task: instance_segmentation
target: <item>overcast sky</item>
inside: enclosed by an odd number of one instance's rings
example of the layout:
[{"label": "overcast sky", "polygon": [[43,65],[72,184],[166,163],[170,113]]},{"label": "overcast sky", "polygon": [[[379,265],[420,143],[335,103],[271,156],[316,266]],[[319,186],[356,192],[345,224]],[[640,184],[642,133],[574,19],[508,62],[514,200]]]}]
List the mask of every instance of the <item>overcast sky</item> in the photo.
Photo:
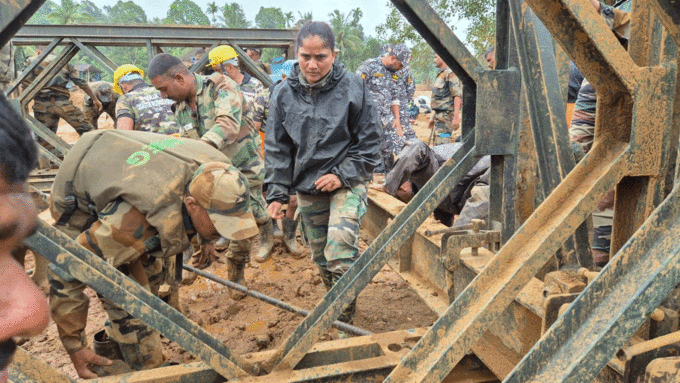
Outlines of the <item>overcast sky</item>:
[{"label": "overcast sky", "polygon": [[[365,33],[376,38],[375,28],[380,24],[384,23],[390,11],[389,0],[342,0],[338,1],[316,0],[294,0],[260,1],[225,0],[216,2],[220,7],[227,3],[238,2],[244,10],[247,20],[254,22],[255,17],[261,7],[279,7],[284,13],[292,11],[297,21],[299,17],[298,12],[305,13],[311,11],[315,20],[328,21],[328,14],[337,9],[345,14],[357,7],[361,8],[363,12],[362,23]],[[134,2],[142,7],[150,20],[156,17],[163,19],[166,15],[172,0],[134,0]],[[91,0],[100,7],[116,5],[117,0]],[[213,1],[203,0],[193,0],[205,13],[208,3]]]}]

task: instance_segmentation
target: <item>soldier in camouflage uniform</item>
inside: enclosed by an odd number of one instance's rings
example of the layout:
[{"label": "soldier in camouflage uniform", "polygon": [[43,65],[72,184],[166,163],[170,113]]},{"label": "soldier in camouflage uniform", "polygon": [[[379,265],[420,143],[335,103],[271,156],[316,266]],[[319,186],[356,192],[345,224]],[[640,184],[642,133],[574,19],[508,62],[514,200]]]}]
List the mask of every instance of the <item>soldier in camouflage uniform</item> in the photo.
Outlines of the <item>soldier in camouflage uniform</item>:
[{"label": "soldier in camouflage uniform", "polygon": [[375,171],[388,173],[394,163],[394,158],[406,145],[403,135],[399,110],[400,103],[397,88],[397,81],[398,77],[395,72],[403,68],[404,60],[406,64],[411,53],[404,50],[396,50],[390,45],[384,45],[381,49],[381,57],[366,60],[357,68],[356,73],[366,82],[369,92],[378,111],[378,115],[383,128],[383,142],[382,146],[383,168],[379,168]]},{"label": "soldier in camouflage uniform", "polygon": [[416,89],[414,78],[410,67],[407,63],[410,59],[410,50],[405,44],[396,44],[394,49],[407,52],[405,56],[409,57],[403,62],[403,68],[396,72],[396,79],[395,77],[397,95],[399,102],[399,116],[403,134],[404,141],[408,144],[411,141],[417,138],[411,122],[409,107],[409,101],[412,99]]},{"label": "soldier in camouflage uniform", "polygon": [[13,46],[11,42],[3,47],[0,51],[0,91],[5,92],[15,77],[15,68]]},{"label": "soldier in camouflage uniform", "polygon": [[146,83],[143,79],[143,72],[130,71],[118,80],[118,88],[123,95],[119,97],[116,107],[117,129],[143,131],[170,135],[179,134],[179,126],[171,109],[174,101],[162,98],[159,91]]},{"label": "soldier in camouflage uniform", "polygon": [[[263,72],[267,74],[271,74],[271,69],[269,64],[265,64],[261,59],[261,55],[262,51],[261,48],[245,48],[246,52],[249,57],[253,60],[258,68]],[[250,72],[246,67],[244,70],[253,76],[256,74]]]},{"label": "soldier in camouflage uniform", "polygon": [[116,108],[116,103],[118,99],[118,94],[113,91],[112,83],[100,81],[98,82],[89,83],[90,88],[94,91],[95,95],[102,105],[102,109],[96,111],[94,104],[93,99],[86,95],[83,100],[83,111],[87,120],[92,124],[95,129],[98,129],[98,120],[101,114],[105,112],[114,120],[114,127],[116,123],[116,116],[115,112]]},{"label": "soldier in camouflage uniform", "polygon": [[[77,73],[70,64],[66,64],[59,71],[37,94],[34,100],[33,110],[35,118],[42,123],[52,131],[56,133],[59,119],[63,119],[74,128],[79,135],[94,129],[93,125],[88,121],[83,112],[71,102],[69,90],[65,87],[70,80],[77,86],[81,88],[93,101],[94,109],[98,111],[102,110],[102,105],[86,81],[78,77]],[[56,57],[51,53],[29,74],[23,84],[26,86],[38,77],[42,72]],[[39,55],[42,49],[37,49]]]},{"label": "soldier in camouflage uniform", "polygon": [[261,131],[265,116],[265,110],[269,96],[269,91],[258,79],[246,72],[241,71],[238,65],[238,54],[229,46],[224,45],[213,48],[210,53],[210,61],[207,65],[211,67],[216,71],[230,78],[238,84],[246,100],[250,105],[253,121],[257,129]]},{"label": "soldier in camouflage uniform", "polygon": [[[309,242],[313,260],[319,269],[325,287],[330,290],[359,257],[358,240],[361,221],[367,206],[367,184],[374,168],[380,161],[381,130],[374,105],[368,96],[368,85],[335,61],[335,39],[331,28],[326,23],[311,22],[302,27],[296,39],[299,64],[295,65],[289,78],[278,86],[272,97],[265,149],[268,210],[273,219],[283,218],[284,204],[289,203],[291,192],[297,192],[298,206],[305,235]],[[356,300],[340,314],[339,320],[352,323],[355,314]]]},{"label": "soldier in camouflage uniform", "polygon": [[[250,185],[251,209],[260,228],[260,236],[273,237],[272,223],[266,211],[262,190],[264,175],[264,162],[260,147],[260,137],[252,121],[249,105],[235,82],[219,73],[208,76],[193,75],[178,58],[168,54],[159,54],[150,62],[149,77],[153,85],[160,91],[162,96],[176,101],[173,108],[182,136],[199,139],[223,152],[248,179]],[[229,280],[241,284],[245,283],[243,271],[250,258],[251,241],[232,241],[229,245],[228,262],[230,267]],[[244,294],[235,290],[230,290],[231,298],[242,299]],[[261,257],[261,250],[255,258]]]},{"label": "soldier in camouflage uniform", "polygon": [[[192,237],[197,234],[206,240],[212,240],[222,235],[235,241],[250,238],[257,234],[256,224],[249,210],[248,181],[230,162],[228,158],[219,151],[197,141],[143,132],[105,130],[84,135],[67,154],[53,184],[50,203],[50,211],[58,227],[84,247],[105,260],[152,292],[156,294],[163,259],[180,254],[189,246]],[[84,293],[85,285],[55,266],[50,275],[50,308],[62,342],[70,356],[79,375],[84,378],[97,377],[88,367],[88,363],[107,365],[109,360],[96,356],[87,345],[85,334],[89,298]],[[164,361],[159,334],[105,298],[101,298],[109,317],[104,326],[107,336],[116,342],[126,363],[135,370],[157,367]]]},{"label": "soldier in camouflage uniform", "polygon": [[[432,91],[432,95],[431,106],[434,112],[429,122],[429,126],[434,128],[434,145],[450,143],[453,131],[458,129],[461,121],[460,110],[461,106],[462,88],[460,81],[439,55],[435,54],[434,63],[440,70],[435,80]],[[447,133],[450,137],[441,137]]]}]

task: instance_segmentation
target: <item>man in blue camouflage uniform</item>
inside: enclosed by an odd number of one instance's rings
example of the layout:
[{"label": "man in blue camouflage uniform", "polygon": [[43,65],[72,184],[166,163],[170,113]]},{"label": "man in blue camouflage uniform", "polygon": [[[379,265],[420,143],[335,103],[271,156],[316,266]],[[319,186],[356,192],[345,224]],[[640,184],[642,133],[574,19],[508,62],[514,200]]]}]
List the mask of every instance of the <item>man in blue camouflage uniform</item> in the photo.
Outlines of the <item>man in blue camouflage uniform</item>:
[{"label": "man in blue camouflage uniform", "polygon": [[395,78],[397,95],[399,100],[399,111],[400,123],[403,133],[403,138],[407,144],[417,138],[414,130],[411,124],[409,105],[409,101],[413,98],[416,88],[415,82],[410,65],[408,63],[411,55],[410,50],[405,44],[395,44],[395,49],[408,52],[408,57],[403,64],[403,68],[396,72],[397,78]]},{"label": "man in blue camouflage uniform", "polygon": [[[223,152],[248,179],[250,190],[250,207],[260,230],[260,235],[273,235],[273,233],[263,233],[264,230],[271,230],[271,220],[266,210],[266,204],[262,195],[262,188],[264,177],[264,159],[260,150],[261,144],[260,137],[253,124],[249,104],[234,81],[219,73],[214,73],[210,76],[202,76],[191,73],[179,59],[169,54],[159,54],[149,64],[149,77],[154,87],[161,92],[162,97],[175,101],[173,108],[182,136],[199,139]],[[244,269],[250,258],[251,240],[230,241],[228,259],[230,281],[245,285]],[[242,299],[246,294],[235,290],[229,290],[230,296],[234,299]]]},{"label": "man in blue camouflage uniform", "polygon": [[396,72],[403,68],[404,63],[408,63],[410,52],[403,49],[396,49],[390,45],[382,45],[381,50],[381,57],[366,60],[358,67],[356,72],[367,84],[369,93],[378,112],[379,119],[383,129],[383,142],[382,146],[383,168],[378,167],[376,172],[389,172],[394,162],[394,156],[400,152],[406,144],[401,125],[399,109],[400,103],[397,90]]}]

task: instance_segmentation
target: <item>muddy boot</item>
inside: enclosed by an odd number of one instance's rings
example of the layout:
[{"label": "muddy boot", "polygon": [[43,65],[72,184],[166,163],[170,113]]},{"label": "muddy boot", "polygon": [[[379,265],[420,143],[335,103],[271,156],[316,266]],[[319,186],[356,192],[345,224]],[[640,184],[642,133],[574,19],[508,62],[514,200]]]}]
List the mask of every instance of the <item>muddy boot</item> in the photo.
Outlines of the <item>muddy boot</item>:
[{"label": "muddy boot", "polygon": [[298,256],[302,253],[300,248],[299,250],[296,239],[296,234],[298,223],[297,221],[289,218],[284,217],[282,220],[283,236],[283,241],[285,246],[292,255]]},{"label": "muddy boot", "polygon": [[[246,287],[246,283],[244,275],[244,271],[246,264],[242,262],[236,261],[231,258],[227,258],[228,269],[228,280],[243,286]],[[237,300],[243,299],[246,295],[245,293],[233,289],[229,289],[229,295],[232,299]]]},{"label": "muddy boot", "polygon": [[[284,234],[279,226],[277,220],[272,220],[273,230],[273,234],[274,238],[282,238]],[[284,229],[285,231],[285,226]]]},{"label": "muddy boot", "polygon": [[158,367],[162,365],[164,360],[160,338],[160,334],[155,332],[145,338],[139,343],[127,344],[119,343],[119,346],[125,361],[132,369],[137,371],[150,369]]},{"label": "muddy boot", "polygon": [[[354,323],[356,312],[356,297],[341,314],[338,318],[338,322],[339,321],[350,324]],[[352,336],[351,334],[341,330],[338,330],[338,339],[344,339],[348,338]],[[342,274],[336,273],[332,273],[333,286],[342,276]]]},{"label": "muddy boot", "polygon": [[96,354],[107,358],[113,360],[117,359],[122,360],[123,356],[119,346],[117,342],[111,338],[107,336],[105,331],[102,330],[94,335],[93,349]]},{"label": "muddy boot", "polygon": [[271,218],[267,223],[259,227],[260,241],[260,245],[257,254],[253,257],[258,262],[265,262],[269,257],[272,251],[274,243],[273,224]]}]

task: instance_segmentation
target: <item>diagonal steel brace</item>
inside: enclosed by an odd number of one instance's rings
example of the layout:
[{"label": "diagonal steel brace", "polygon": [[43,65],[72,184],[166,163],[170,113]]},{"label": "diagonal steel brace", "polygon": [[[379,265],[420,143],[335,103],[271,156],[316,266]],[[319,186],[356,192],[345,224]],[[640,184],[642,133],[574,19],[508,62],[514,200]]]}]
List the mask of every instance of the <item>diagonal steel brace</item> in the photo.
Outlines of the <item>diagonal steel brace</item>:
[{"label": "diagonal steel brace", "polygon": [[109,264],[86,249],[55,228],[40,219],[37,233],[23,241],[30,249],[41,255],[78,280],[86,284],[148,325],[200,358],[217,372],[231,381],[237,381],[248,376],[253,367],[240,357],[231,353],[222,342],[194,323]]}]

